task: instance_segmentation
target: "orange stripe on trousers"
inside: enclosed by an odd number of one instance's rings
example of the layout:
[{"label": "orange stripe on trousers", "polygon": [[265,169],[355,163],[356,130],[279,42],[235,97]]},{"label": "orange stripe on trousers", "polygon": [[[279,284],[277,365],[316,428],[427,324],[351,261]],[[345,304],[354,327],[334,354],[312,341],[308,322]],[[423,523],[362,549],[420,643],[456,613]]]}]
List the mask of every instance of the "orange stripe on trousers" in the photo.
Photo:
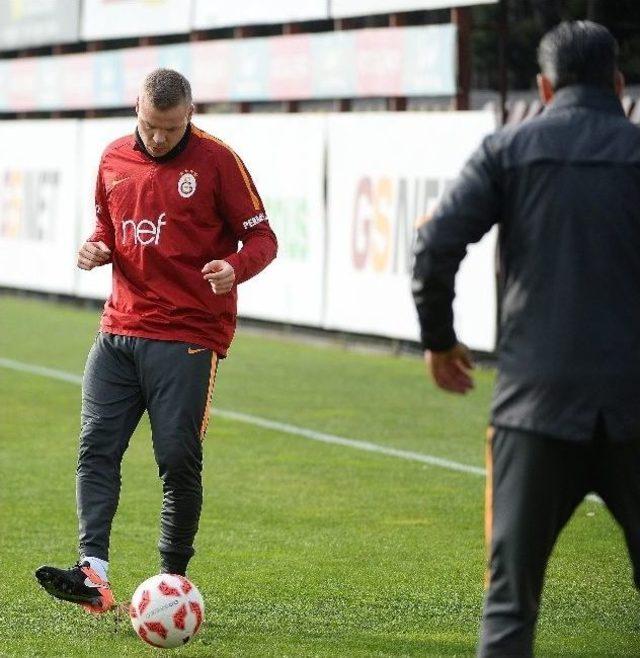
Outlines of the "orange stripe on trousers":
[{"label": "orange stripe on trousers", "polygon": [[209,381],[206,402],[205,409],[201,423],[200,434],[200,440],[203,441],[209,424],[212,397],[216,379],[218,360],[218,355],[213,351],[211,359],[211,365]]},{"label": "orange stripe on trousers", "polygon": [[493,427],[489,426],[487,430],[486,438],[485,459],[486,465],[485,502],[485,544],[486,558],[485,579],[484,579],[486,589],[490,581],[492,532],[493,528],[493,459],[492,448],[495,431]]}]

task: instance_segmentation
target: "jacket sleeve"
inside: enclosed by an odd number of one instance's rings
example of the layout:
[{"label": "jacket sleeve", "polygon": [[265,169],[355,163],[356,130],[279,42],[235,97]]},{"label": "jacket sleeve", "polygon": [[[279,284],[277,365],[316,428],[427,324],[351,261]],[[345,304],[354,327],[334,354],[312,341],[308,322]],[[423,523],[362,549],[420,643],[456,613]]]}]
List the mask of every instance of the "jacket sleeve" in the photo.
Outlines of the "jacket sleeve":
[{"label": "jacket sleeve", "polygon": [[445,351],[454,346],[457,341],[454,326],[452,305],[455,295],[455,276],[469,244],[477,242],[500,219],[502,202],[501,179],[494,134],[487,137],[468,161],[454,184],[445,194],[432,217],[418,229],[414,253],[415,257],[412,282],[412,291],[419,321],[423,348],[434,351]]},{"label": "jacket sleeve", "polygon": [[239,251],[224,258],[234,269],[237,283],[241,283],[260,273],[277,255],[277,239],[269,224],[262,201],[250,175],[241,159],[230,149],[224,148],[219,168],[220,203],[223,217],[228,222],[236,237],[243,245]]},{"label": "jacket sleeve", "polygon": [[95,206],[96,220],[95,227],[93,232],[87,241],[94,242],[103,241],[109,249],[113,252],[115,245],[115,232],[108,206],[107,197],[102,174],[101,165],[97,175],[95,193]]}]

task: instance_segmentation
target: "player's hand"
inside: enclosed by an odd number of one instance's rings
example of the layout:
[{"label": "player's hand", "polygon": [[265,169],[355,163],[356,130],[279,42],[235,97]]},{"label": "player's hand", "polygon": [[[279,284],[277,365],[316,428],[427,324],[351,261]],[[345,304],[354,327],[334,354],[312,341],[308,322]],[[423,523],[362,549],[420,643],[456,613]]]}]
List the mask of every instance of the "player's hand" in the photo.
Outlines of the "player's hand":
[{"label": "player's hand", "polygon": [[81,247],[78,253],[77,266],[81,269],[86,270],[90,270],[96,267],[106,264],[111,259],[111,250],[102,242],[94,242],[86,241]]},{"label": "player's hand", "polygon": [[439,388],[453,393],[464,394],[474,387],[474,383],[470,373],[474,366],[469,349],[463,343],[458,343],[448,351],[436,352],[425,351],[425,361],[433,379]]},{"label": "player's hand", "polygon": [[228,293],[232,288],[235,282],[235,272],[232,266],[224,260],[212,260],[202,268],[203,278],[208,281],[214,294],[219,295]]}]

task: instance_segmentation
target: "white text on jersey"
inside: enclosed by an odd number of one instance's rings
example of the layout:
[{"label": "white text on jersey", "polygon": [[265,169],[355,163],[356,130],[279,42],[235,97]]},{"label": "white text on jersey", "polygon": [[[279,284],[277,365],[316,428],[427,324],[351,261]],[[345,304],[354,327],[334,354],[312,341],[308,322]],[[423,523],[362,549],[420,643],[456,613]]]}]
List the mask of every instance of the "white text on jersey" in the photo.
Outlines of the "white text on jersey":
[{"label": "white text on jersey", "polygon": [[162,212],[159,216],[156,223],[148,219],[143,219],[138,221],[131,219],[122,221],[122,244],[127,244],[128,227],[130,227],[134,245],[138,244],[145,246],[153,243],[158,246],[161,235],[161,228],[168,222],[164,221],[166,213]]}]

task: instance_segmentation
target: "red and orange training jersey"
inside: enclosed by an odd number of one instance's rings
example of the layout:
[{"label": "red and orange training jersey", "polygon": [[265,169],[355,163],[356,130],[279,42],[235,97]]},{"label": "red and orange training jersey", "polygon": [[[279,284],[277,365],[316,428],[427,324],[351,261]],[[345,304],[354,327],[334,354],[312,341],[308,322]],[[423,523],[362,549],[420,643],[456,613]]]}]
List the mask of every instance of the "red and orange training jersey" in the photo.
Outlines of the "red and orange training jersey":
[{"label": "red and orange training jersey", "polygon": [[96,186],[96,228],[89,241],[102,241],[112,250],[113,286],[102,315],[101,330],[110,333],[162,340],[180,341],[209,348],[224,357],[235,333],[237,296],[236,285],[229,294],[215,295],[201,273],[202,266],[214,259],[224,259],[234,267],[237,285],[257,274],[275,257],[277,249],[276,237],[269,225],[261,199],[243,162],[226,144],[191,125],[181,143],[167,156],[157,159],[150,157],[133,134],[120,138],[107,147],[101,159]]}]

